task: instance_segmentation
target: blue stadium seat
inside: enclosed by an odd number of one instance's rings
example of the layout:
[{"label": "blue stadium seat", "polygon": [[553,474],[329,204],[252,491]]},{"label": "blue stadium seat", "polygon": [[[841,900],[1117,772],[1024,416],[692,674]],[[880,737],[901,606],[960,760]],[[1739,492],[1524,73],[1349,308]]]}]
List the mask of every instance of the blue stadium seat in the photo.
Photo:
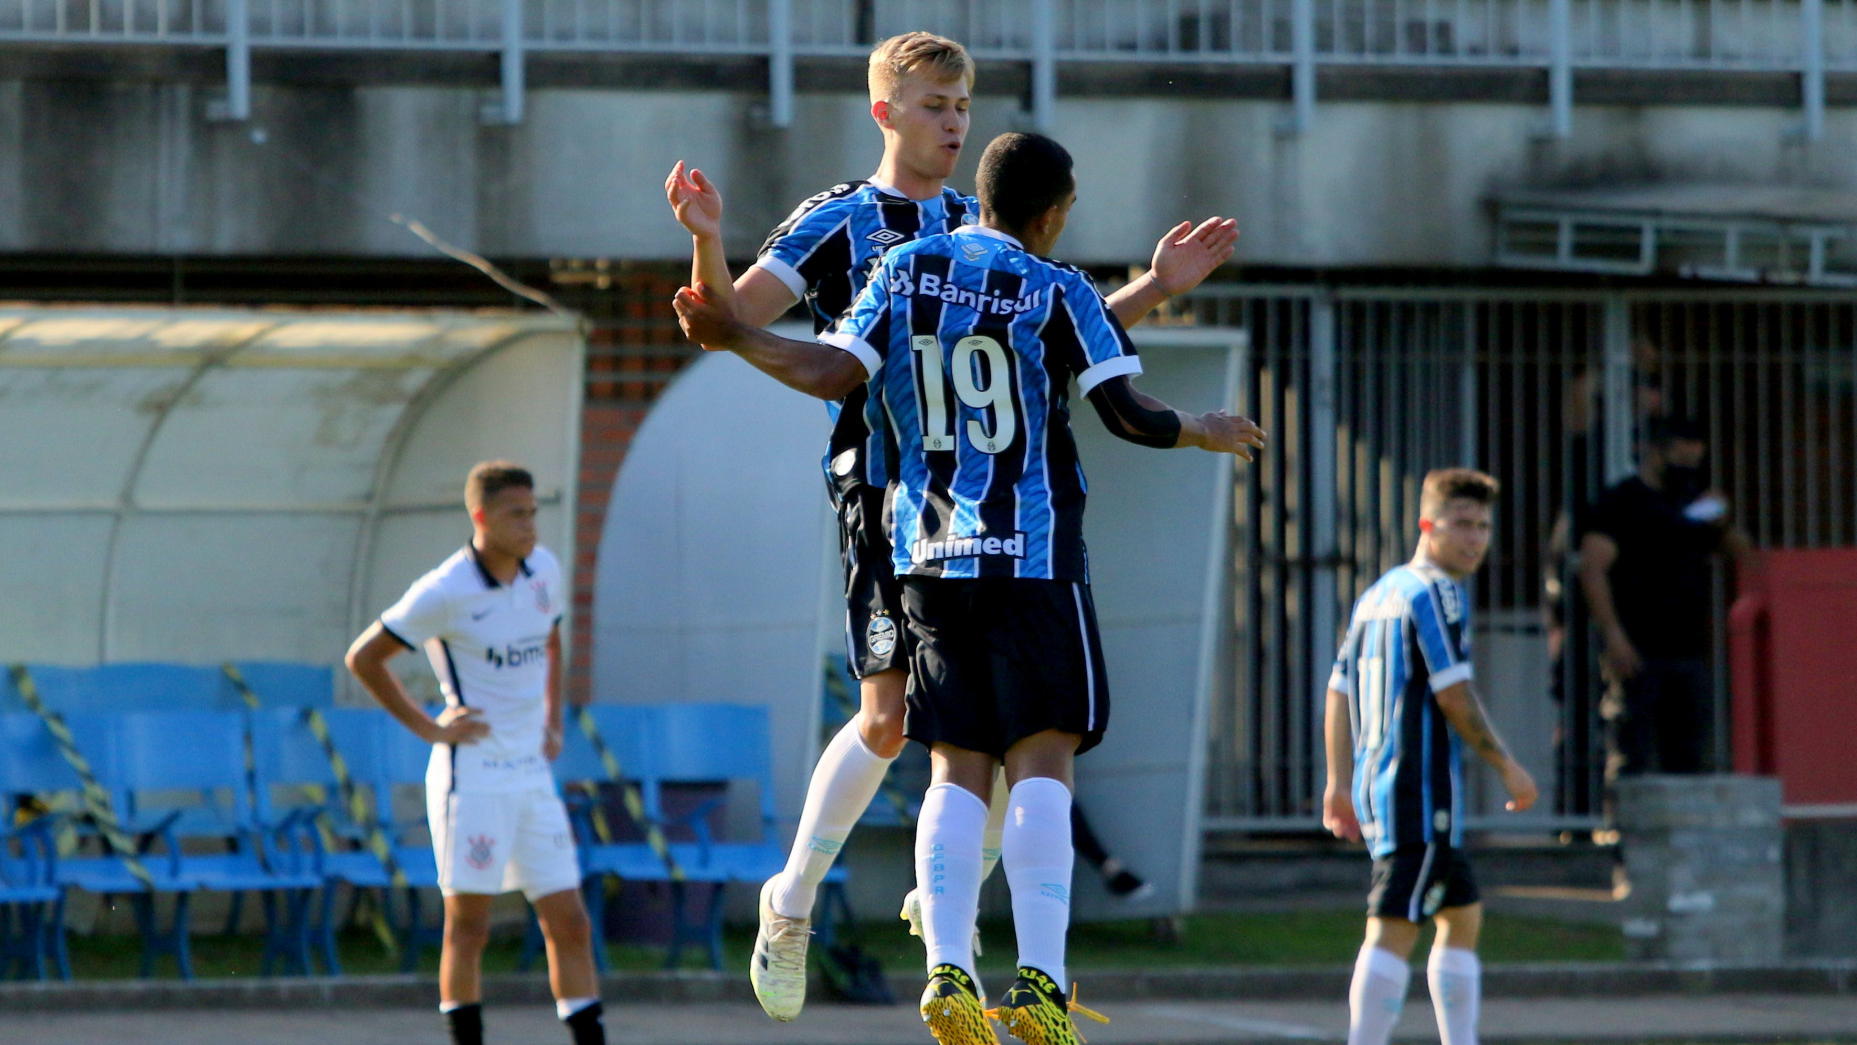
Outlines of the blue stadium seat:
[{"label": "blue stadium seat", "polygon": [[[437,886],[436,862],[429,846],[408,845],[403,836],[408,825],[394,822],[391,811],[394,786],[420,781],[430,749],[381,710],[334,708],[322,711],[332,742],[369,807],[368,819],[357,823],[341,800],[330,759],[309,727],[304,708],[266,709],[251,714],[254,759],[259,772],[258,801],[263,816],[281,818],[289,815],[314,826],[319,816],[334,837],[338,847],[321,851],[317,867],[328,881],[314,935],[316,950],[331,974],[340,974],[334,936],[337,920],[335,882],[345,883],[354,889],[377,889],[409,970],[417,963],[417,947],[433,942],[433,934],[421,927],[418,890]],[[406,879],[406,919],[395,921],[392,875],[367,844],[376,825],[390,841],[392,857]],[[308,801],[300,791],[306,785],[322,789],[323,802]]]},{"label": "blue stadium seat", "polygon": [[[91,762],[128,832],[160,839],[163,852],[144,852],[142,862],[156,878],[158,889],[177,895],[173,928],[165,934],[158,931],[152,899],[121,860],[60,861],[59,879],[94,893],[128,893],[135,898],[145,941],[143,975],[150,975],[157,954],[173,953],[184,979],[192,976],[188,939],[188,896],[195,890],[262,893],[267,921],[262,969],[268,974],[276,964],[309,972],[309,905],[322,882],[310,843],[259,823],[251,806],[244,764],[245,725],[241,714],[224,711],[141,711],[112,716],[68,716],[73,731],[87,755],[93,738],[110,737],[108,756]],[[232,834],[210,832],[203,836],[226,844],[227,853],[187,852],[187,806],[146,801],[150,793],[194,793],[202,806],[229,804],[233,811]]]},{"label": "blue stadium seat", "polygon": [[[610,875],[626,881],[665,880],[664,864],[643,839],[642,827],[623,815],[615,825],[606,810],[604,785],[614,784],[591,739],[577,723],[578,708],[568,714],[562,751],[552,767],[573,823],[583,879],[583,894],[596,935],[595,960],[601,972],[609,965],[605,935],[605,878]],[[649,750],[650,709],[641,706],[599,705],[588,708],[600,738],[618,763],[626,779],[635,786]],[[543,939],[532,912],[518,967],[526,972],[540,951]],[[602,838],[598,826],[603,823],[613,837]]]},{"label": "blue stadium seat", "polygon": [[44,815],[17,828],[11,799],[31,795],[48,809],[60,804],[54,796],[70,797],[80,788],[80,780],[57,751],[43,722],[36,715],[0,713],[0,795],[8,798],[5,808],[0,808],[0,979],[13,967],[20,978],[46,979],[48,961],[61,980],[71,978],[64,922],[64,890],[56,881],[55,829],[61,822],[57,814]]},{"label": "blue stadium seat", "polygon": [[[669,829],[694,837],[672,842],[671,854],[688,880],[718,882],[704,920],[703,943],[714,967],[720,967],[721,884],[733,883],[758,885],[784,868],[786,861],[775,812],[771,744],[766,708],[755,706],[701,703],[657,704],[645,793],[646,813]],[[673,819],[665,815],[666,788],[707,783],[734,786],[750,783],[756,790],[757,838],[715,840],[710,819],[726,799],[714,799]],[[681,905],[673,889],[673,914],[680,932],[674,939],[668,963],[675,966],[683,942]],[[835,866],[825,881],[834,886],[844,881],[844,869]]]},{"label": "blue stadium seat", "polygon": [[263,661],[241,661],[234,664],[249,687],[265,707],[301,708],[306,707],[331,708],[335,707],[335,685],[333,669],[326,665]]}]

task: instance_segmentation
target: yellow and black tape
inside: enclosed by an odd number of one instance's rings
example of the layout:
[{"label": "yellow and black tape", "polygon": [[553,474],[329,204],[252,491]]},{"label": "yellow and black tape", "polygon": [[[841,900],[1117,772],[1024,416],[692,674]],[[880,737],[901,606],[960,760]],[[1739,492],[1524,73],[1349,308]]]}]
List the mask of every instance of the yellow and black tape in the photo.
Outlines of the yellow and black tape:
[{"label": "yellow and black tape", "polygon": [[98,782],[88,761],[79,751],[73,735],[61,715],[46,706],[26,665],[18,663],[11,666],[10,674],[21,699],[47,726],[65,759],[81,782],[85,809],[112,852],[121,859],[130,874],[150,893],[156,889],[152,876],[140,858],[139,847],[122,827],[115,813],[108,791]]},{"label": "yellow and black tape", "polygon": [[[592,745],[609,779],[621,787],[623,801],[629,815],[644,831],[647,843],[664,864],[672,881],[683,882],[686,876],[675,860],[660,827],[646,816],[641,792],[637,785],[625,782],[623,767],[605,743],[588,707],[581,706],[575,716],[576,725]],[[595,791],[591,792],[595,828],[602,841],[610,843],[611,835]]]},{"label": "yellow and black tape", "polygon": [[[325,717],[316,707],[303,708],[303,719],[323,751],[337,784],[338,795],[352,823],[367,830],[367,846],[386,871],[393,888],[407,888],[410,884],[394,857],[390,841],[379,825],[379,818],[370,815],[371,811],[354,780],[345,760],[335,745]],[[370,917],[373,930],[390,954],[398,954],[399,944],[382,910],[375,908]],[[221,668],[249,706],[256,709],[263,705],[235,665],[226,662]],[[328,820],[326,810],[319,808],[315,821],[328,849],[335,849],[335,834]],[[320,785],[311,785],[305,792],[320,807],[327,799]],[[386,802],[386,796],[376,795],[376,802]]]}]

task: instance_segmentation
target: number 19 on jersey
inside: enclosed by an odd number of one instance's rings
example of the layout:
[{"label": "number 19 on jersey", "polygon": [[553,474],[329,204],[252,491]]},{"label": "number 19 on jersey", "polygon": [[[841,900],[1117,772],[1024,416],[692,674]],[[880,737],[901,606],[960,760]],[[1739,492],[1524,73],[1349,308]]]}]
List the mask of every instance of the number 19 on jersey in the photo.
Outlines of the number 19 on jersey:
[{"label": "number 19 on jersey", "polygon": [[949,383],[959,403],[978,413],[992,412],[991,432],[980,418],[970,418],[965,425],[966,438],[975,449],[988,455],[1004,452],[1016,439],[1017,422],[1012,391],[1012,353],[995,339],[977,334],[957,340],[950,360],[945,360],[940,338],[930,335],[912,336],[912,348],[919,360],[916,369],[920,382],[920,416],[924,451],[954,451],[956,446],[948,399]]}]

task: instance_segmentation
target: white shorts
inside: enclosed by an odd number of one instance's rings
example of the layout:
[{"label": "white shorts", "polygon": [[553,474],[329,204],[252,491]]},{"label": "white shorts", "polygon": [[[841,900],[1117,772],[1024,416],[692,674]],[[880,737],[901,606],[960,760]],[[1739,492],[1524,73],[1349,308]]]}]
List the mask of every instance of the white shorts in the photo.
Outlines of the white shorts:
[{"label": "white shorts", "polygon": [[577,889],[582,882],[577,852],[562,800],[553,789],[531,789],[513,792],[428,794],[428,816],[442,894],[497,894],[519,890],[531,901],[564,890]]}]

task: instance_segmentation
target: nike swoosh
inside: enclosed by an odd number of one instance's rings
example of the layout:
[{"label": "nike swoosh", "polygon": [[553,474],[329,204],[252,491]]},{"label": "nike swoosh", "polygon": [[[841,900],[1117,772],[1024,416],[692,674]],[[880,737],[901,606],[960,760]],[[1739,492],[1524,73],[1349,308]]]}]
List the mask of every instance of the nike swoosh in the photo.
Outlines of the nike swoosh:
[{"label": "nike swoosh", "polygon": [[494,607],[485,610],[480,613],[472,613],[470,618],[474,621],[480,621],[489,615],[494,612]]}]

